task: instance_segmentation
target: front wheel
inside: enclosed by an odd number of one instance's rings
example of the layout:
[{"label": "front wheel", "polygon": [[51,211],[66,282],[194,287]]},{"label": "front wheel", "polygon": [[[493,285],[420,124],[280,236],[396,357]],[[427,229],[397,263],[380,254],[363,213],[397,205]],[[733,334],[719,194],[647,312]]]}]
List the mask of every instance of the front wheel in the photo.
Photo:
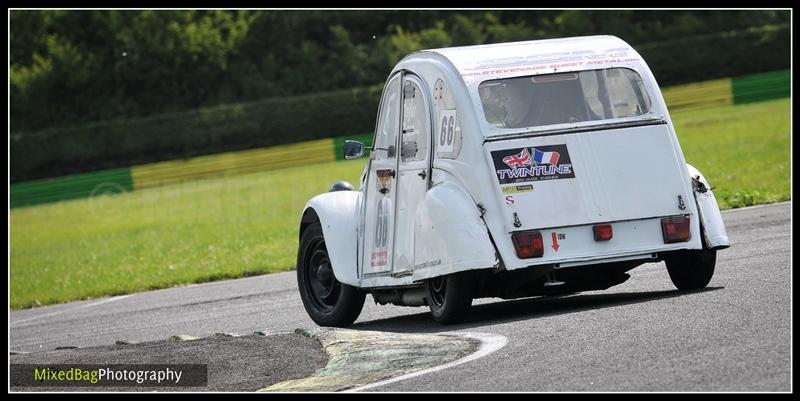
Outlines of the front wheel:
[{"label": "front wheel", "polygon": [[442,324],[454,324],[463,320],[469,312],[473,297],[473,293],[475,286],[475,278],[468,272],[462,272],[433,278],[426,281],[426,297],[434,320]]},{"label": "front wheel", "polygon": [[702,249],[704,250],[693,250],[681,251],[665,257],[665,263],[670,277],[674,285],[680,290],[689,290],[703,288],[709,283],[714,273],[716,258],[716,250]]},{"label": "front wheel", "polygon": [[320,222],[312,223],[303,233],[300,242],[297,263],[297,280],[302,301],[307,312],[314,322],[321,326],[345,327],[353,323],[359,315],[364,305],[366,293],[354,287],[342,283],[336,280],[326,246]]}]

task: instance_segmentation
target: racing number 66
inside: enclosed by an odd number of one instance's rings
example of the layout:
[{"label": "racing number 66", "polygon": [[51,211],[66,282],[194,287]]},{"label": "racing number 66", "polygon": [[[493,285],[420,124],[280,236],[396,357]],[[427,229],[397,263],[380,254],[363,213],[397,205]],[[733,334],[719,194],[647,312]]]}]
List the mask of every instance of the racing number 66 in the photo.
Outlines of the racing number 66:
[{"label": "racing number 66", "polygon": [[456,115],[455,110],[442,110],[440,114],[441,115],[440,122],[441,120],[439,135],[439,151],[446,152],[450,152],[453,150],[453,146],[455,133],[455,129]]},{"label": "racing number 66", "polygon": [[444,146],[446,144],[451,146],[453,141],[455,120],[454,116],[450,115],[450,116],[445,115],[442,119],[442,124],[440,132],[440,146]]}]

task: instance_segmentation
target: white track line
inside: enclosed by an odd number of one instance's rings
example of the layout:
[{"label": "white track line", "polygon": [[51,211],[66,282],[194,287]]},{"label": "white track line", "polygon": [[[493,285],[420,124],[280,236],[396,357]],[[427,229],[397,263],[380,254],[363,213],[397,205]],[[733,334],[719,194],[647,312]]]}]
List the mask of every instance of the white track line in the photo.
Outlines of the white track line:
[{"label": "white track line", "polygon": [[791,199],[790,201],[786,201],[766,204],[757,205],[738,208],[734,208],[723,210],[722,209],[721,213],[726,213],[730,212],[747,210],[766,207],[787,204],[791,204]]},{"label": "white track line", "polygon": [[22,323],[28,322],[42,318],[54,316],[94,306],[123,299],[131,296],[133,294],[128,294],[109,298],[95,302],[83,305],[73,308],[69,308],[65,310],[61,310],[54,312],[39,315],[35,316],[25,319],[17,320],[10,323],[13,326]]},{"label": "white track line", "polygon": [[465,357],[449,363],[396,377],[373,383],[345,391],[343,392],[357,392],[362,391],[416,377],[439,371],[481,358],[490,354],[504,347],[508,341],[506,337],[498,334],[459,332],[449,332],[440,334],[446,334],[462,336],[472,338],[481,341],[481,345],[477,351]]}]

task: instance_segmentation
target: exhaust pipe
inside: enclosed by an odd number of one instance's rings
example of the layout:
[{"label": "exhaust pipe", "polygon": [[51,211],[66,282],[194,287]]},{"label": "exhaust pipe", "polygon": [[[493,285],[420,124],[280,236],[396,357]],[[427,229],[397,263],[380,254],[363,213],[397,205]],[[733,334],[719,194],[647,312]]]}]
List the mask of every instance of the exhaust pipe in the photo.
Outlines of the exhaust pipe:
[{"label": "exhaust pipe", "polygon": [[420,287],[407,290],[403,292],[401,301],[402,301],[403,306],[422,306],[426,305],[426,292],[424,287]]},{"label": "exhaust pipe", "polygon": [[387,304],[391,304],[399,306],[409,306],[413,307],[426,305],[426,293],[424,287],[418,287],[401,290],[381,291],[371,292],[376,303],[383,305]]}]

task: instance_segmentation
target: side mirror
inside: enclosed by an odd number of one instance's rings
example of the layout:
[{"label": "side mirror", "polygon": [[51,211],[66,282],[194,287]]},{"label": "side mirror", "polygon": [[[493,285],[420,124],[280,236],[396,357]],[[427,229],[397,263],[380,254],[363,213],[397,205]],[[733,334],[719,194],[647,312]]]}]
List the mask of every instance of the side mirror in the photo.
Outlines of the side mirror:
[{"label": "side mirror", "polygon": [[364,153],[365,148],[363,143],[357,141],[345,140],[343,148],[344,158],[347,160],[355,159],[361,157]]}]

